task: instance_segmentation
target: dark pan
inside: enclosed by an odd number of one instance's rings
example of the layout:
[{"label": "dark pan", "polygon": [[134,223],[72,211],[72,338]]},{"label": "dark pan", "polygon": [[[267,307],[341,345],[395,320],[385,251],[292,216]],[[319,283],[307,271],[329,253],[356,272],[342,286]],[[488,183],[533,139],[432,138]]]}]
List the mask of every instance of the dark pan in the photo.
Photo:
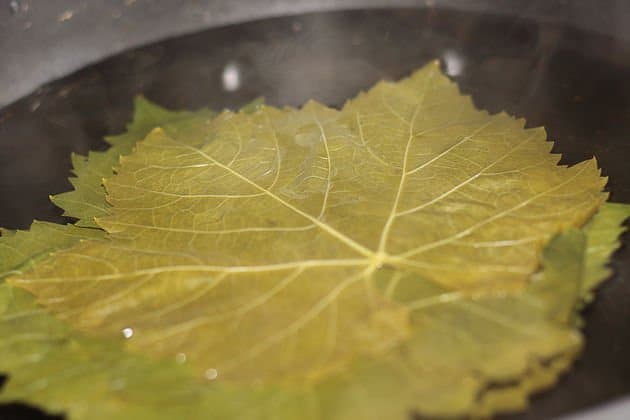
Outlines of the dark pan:
[{"label": "dark pan", "polygon": [[[0,227],[27,228],[33,219],[67,222],[49,201],[47,195],[71,189],[68,182],[70,153],[104,148],[103,135],[121,132],[130,117],[133,96],[139,94],[170,108],[234,108],[260,95],[273,105],[299,105],[311,97],[334,107],[380,79],[398,79],[436,56],[466,94],[471,94],[477,106],[496,112],[502,110],[527,119],[529,126],[544,125],[565,163],[571,164],[595,155],[609,180],[612,201],[630,203],[630,83],[630,46],[614,38],[580,31],[574,28],[508,17],[439,10],[406,9],[323,13],[269,19],[218,28],[157,43],[114,56],[54,82],[0,110]],[[586,347],[579,361],[554,389],[534,397],[529,411],[502,419],[544,419],[575,412],[618,398],[630,392],[630,282],[630,250],[627,246],[615,254],[613,265],[617,274],[600,289],[597,300],[586,310]],[[15,404],[0,407],[0,419],[43,419],[43,414]],[[239,74],[237,88],[224,80],[226,71]]]}]

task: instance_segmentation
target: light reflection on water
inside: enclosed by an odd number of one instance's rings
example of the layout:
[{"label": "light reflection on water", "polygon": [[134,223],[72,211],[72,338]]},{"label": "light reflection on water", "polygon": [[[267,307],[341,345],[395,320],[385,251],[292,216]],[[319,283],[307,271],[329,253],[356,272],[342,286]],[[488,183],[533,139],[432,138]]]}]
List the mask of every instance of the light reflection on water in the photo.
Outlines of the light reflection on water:
[{"label": "light reflection on water", "polygon": [[236,62],[229,62],[225,67],[222,73],[222,83],[223,87],[226,91],[231,92],[238,90],[241,85],[241,75],[239,67]]},{"label": "light reflection on water", "polygon": [[185,353],[181,352],[179,354],[178,352],[175,358],[178,364],[182,364],[186,362],[187,361],[187,357]]},{"label": "light reflection on water", "polygon": [[205,373],[205,377],[209,380],[213,380],[217,379],[218,375],[218,373],[217,369],[211,368],[209,369],[207,369]]},{"label": "light reflection on water", "polygon": [[124,338],[128,339],[132,338],[134,334],[134,330],[132,328],[128,327],[125,328],[121,330],[122,334],[124,337]]},{"label": "light reflection on water", "polygon": [[461,75],[465,68],[465,58],[459,53],[455,51],[451,50],[447,50],[443,53],[442,58],[446,74],[452,77],[456,77]]}]

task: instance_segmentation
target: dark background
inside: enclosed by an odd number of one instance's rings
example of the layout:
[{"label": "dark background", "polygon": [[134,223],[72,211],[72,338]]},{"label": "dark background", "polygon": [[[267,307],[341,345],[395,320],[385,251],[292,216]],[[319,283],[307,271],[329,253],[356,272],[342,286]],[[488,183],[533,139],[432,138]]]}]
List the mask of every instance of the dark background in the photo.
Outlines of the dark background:
[{"label": "dark background", "polygon": [[52,79],[64,76],[88,64],[127,49],[166,38],[222,25],[269,17],[321,11],[388,7],[392,8],[407,7],[446,8],[457,10],[506,15],[522,19],[531,18],[541,22],[564,23],[594,32],[612,35],[625,40],[630,39],[630,1],[624,0],[0,0],[0,102],[0,106],[10,103]]},{"label": "dark background", "polygon": [[[133,96],[140,93],[165,106],[176,108],[234,108],[260,95],[275,105],[298,105],[311,97],[335,107],[381,78],[398,79],[433,58],[440,58],[444,69],[479,106],[494,112],[502,110],[527,119],[529,126],[543,125],[569,165],[595,155],[610,181],[611,200],[630,203],[630,85],[626,82],[630,69],[630,2],[582,1],[513,2],[449,1],[399,2],[419,4],[422,8],[314,13],[225,26],[124,52],[36,89],[38,85],[95,60],[146,41],[214,25],[272,14],[292,15],[303,9],[311,11],[384,2],[260,1],[255,9],[251,2],[171,2],[142,0],[113,2],[49,1],[39,0],[0,8],[0,102],[13,102],[0,110],[0,226],[26,229],[34,218],[62,222],[66,221],[48,200],[48,194],[69,190],[69,152],[104,148],[103,135],[121,132],[130,117]],[[535,397],[530,411],[504,419],[542,419],[575,412],[625,396],[630,390],[630,284],[630,251],[626,245],[613,259],[617,275],[602,287],[596,301],[586,312],[586,347],[582,357],[555,389]],[[21,405],[0,406],[0,419],[44,418]],[[239,85],[235,88],[224,82],[226,72],[238,73]],[[589,418],[613,418],[597,412]],[[176,3],[181,7],[164,14]],[[465,11],[453,10],[464,5]]]}]

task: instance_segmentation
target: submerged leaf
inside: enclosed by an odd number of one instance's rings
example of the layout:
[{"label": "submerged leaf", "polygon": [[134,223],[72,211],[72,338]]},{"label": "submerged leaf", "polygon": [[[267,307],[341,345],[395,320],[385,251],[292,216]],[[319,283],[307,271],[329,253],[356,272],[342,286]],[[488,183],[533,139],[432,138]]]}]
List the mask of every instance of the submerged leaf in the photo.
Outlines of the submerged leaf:
[{"label": "submerged leaf", "polygon": [[32,265],[38,261],[47,258],[52,252],[69,248],[83,239],[97,239],[105,236],[104,231],[93,229],[83,229],[70,225],[62,225],[46,222],[35,221],[31,226],[29,231],[2,231],[0,238],[0,282],[7,276],[29,271]]},{"label": "submerged leaf", "polygon": [[64,215],[78,219],[75,225],[83,227],[98,227],[93,219],[107,214],[107,205],[102,184],[103,179],[112,176],[113,170],[118,164],[120,156],[130,153],[136,142],[144,138],[154,127],[162,126],[168,129],[175,123],[177,128],[183,126],[182,122],[189,120],[193,117],[195,122],[202,122],[214,114],[206,109],[195,112],[182,111],[178,112],[169,111],[152,103],[143,97],[137,97],[134,104],[134,116],[125,133],[105,138],[112,146],[106,151],[92,151],[86,156],[72,154],[72,161],[74,177],[69,179],[75,190],[55,195],[50,197],[52,202],[65,210]]},{"label": "submerged leaf", "polygon": [[[80,207],[72,211],[88,225],[92,216],[108,232],[59,252],[10,279],[10,283],[27,289],[64,322],[37,308],[28,295],[6,284],[0,291],[0,328],[8,339],[8,360],[0,366],[14,375],[6,395],[69,411],[74,418],[226,418],[293,419],[405,418],[413,409],[430,416],[482,415],[524,407],[528,393],[550,385],[575,357],[582,343],[574,323],[577,300],[608,274],[602,268],[614,247],[627,206],[605,205],[583,231],[575,230],[588,221],[606,197],[594,159],[570,168],[559,166],[542,129],[524,130],[522,121],[478,111],[432,64],[400,83],[381,83],[337,111],[312,102],[299,110],[255,106],[240,113],[225,112],[214,119],[194,114],[155,129],[121,162],[116,175],[106,182],[108,204],[90,166],[106,176],[137,139],[134,134],[111,143],[129,145],[101,161],[91,159],[76,183],[94,192],[85,202],[97,203],[95,213]],[[15,314],[25,310],[38,314],[23,325],[40,338],[21,337]],[[162,401],[161,372],[173,385]],[[44,371],[45,383],[30,380],[34,371]],[[141,355],[168,358],[171,362],[146,361]],[[183,367],[170,366],[173,360],[186,363]],[[80,360],[80,367],[63,373]]]},{"label": "submerged leaf", "polygon": [[597,216],[592,219],[585,227],[588,238],[588,252],[586,257],[585,272],[584,279],[580,288],[584,302],[589,303],[593,298],[593,290],[604,280],[611,275],[611,270],[608,266],[609,257],[614,250],[619,247],[620,243],[619,239],[620,231],[619,227],[624,221],[630,217],[630,206],[618,203],[608,203],[601,208]]},{"label": "submerged leaf", "polygon": [[[438,335],[426,341],[415,339],[380,362],[364,360],[342,374],[306,388],[209,387],[194,380],[183,367],[149,361],[124,351],[119,341],[86,338],[36,305],[31,295],[7,285],[0,286],[0,333],[3,339],[0,349],[0,370],[12,375],[0,398],[3,402],[19,400],[41,405],[51,412],[66,412],[70,419],[120,419],[181,417],[190,419],[227,418],[265,419],[404,418],[414,408],[425,412],[450,414],[467,410],[479,415],[526,406],[528,393],[552,385],[558,374],[566,369],[579,348],[581,339],[570,325],[561,326],[545,313],[545,306],[549,301],[541,290],[553,292],[555,283],[580,283],[580,278],[559,277],[566,269],[573,275],[582,264],[592,265],[592,257],[581,262],[578,252],[587,243],[586,256],[603,249],[592,240],[605,234],[615,239],[622,229],[604,221],[609,210],[630,212],[629,206],[607,203],[585,231],[586,243],[575,231],[554,240],[545,252],[545,271],[521,298],[512,298],[504,305],[484,306],[489,301],[499,302],[500,298],[471,299],[442,295],[435,299],[409,303],[417,314],[418,334],[428,334],[421,324],[433,326]],[[410,300],[417,294],[410,282],[403,282],[396,293],[403,299]],[[32,243],[55,237],[38,227],[21,235],[30,235]],[[11,248],[28,259],[29,243],[21,241]],[[4,265],[4,269],[15,269],[23,263],[15,260],[15,266]],[[563,292],[559,290],[555,297],[562,301]],[[413,364],[420,354],[422,365]],[[617,245],[607,247],[609,255]],[[569,295],[564,300],[569,302],[575,298]],[[431,316],[430,310],[442,307]],[[8,254],[2,251],[0,261]]]},{"label": "submerged leaf", "polygon": [[[406,403],[402,407],[414,407],[422,413],[432,415],[485,414],[487,400],[495,400],[508,389],[521,397],[517,404],[524,404],[527,393],[517,391],[521,386],[537,389],[536,383],[524,383],[540,365],[555,359],[572,360],[580,349],[581,338],[575,330],[556,316],[557,307],[566,307],[572,312],[578,293],[566,293],[566,286],[575,289],[581,279],[585,242],[582,232],[573,230],[557,237],[548,245],[543,255],[543,270],[522,293],[506,296],[494,296],[466,299],[445,290],[430,289],[411,278],[401,278],[394,299],[404,302],[413,312],[412,318],[414,335],[408,342],[391,355],[386,366],[396,377],[402,387],[409,390]],[[550,373],[553,379],[558,374],[551,369]],[[490,412],[497,409],[492,403]],[[372,418],[384,418],[375,414]]]},{"label": "submerged leaf", "polygon": [[476,110],[432,64],[399,84],[381,84],[338,111],[311,102],[302,109],[281,111],[266,106],[253,114],[224,112],[206,126],[178,136],[157,128],[137,146],[135,153],[123,159],[117,175],[106,183],[112,210],[97,222],[111,233],[107,242],[86,242],[38,266],[28,277],[13,279],[13,283],[29,289],[45,305],[80,329],[115,337],[130,325],[137,332],[129,346],[161,356],[185,352],[202,373],[215,368],[225,380],[276,380],[317,378],[340,368],[358,354],[380,354],[404,341],[409,333],[410,311],[374,287],[376,276],[412,278],[420,287],[446,287],[467,293],[485,286],[490,293],[523,285],[538,265],[538,252],[545,239],[564,228],[584,223],[601,203],[603,182],[593,160],[570,168],[558,167],[541,130],[521,130],[522,123],[504,115],[491,116]]},{"label": "submerged leaf", "polygon": [[[559,374],[568,368],[582,347],[582,336],[567,319],[575,316],[583,282],[592,275],[585,267],[600,264],[603,259],[607,259],[618,246],[616,239],[624,229],[619,225],[625,218],[610,215],[630,214],[630,205],[606,204],[583,231],[571,230],[554,238],[544,250],[542,259],[543,269],[534,275],[532,281],[522,293],[506,296],[466,297],[460,294],[428,287],[411,278],[399,277],[393,298],[413,310],[412,321],[413,336],[406,343],[379,360],[358,363],[349,371],[318,388],[327,410],[321,418],[332,419],[360,418],[365,419],[402,418],[413,409],[430,418],[444,416],[469,415],[474,418],[488,416],[498,411],[512,411],[524,408],[531,393],[553,385]],[[601,282],[609,273],[600,273],[590,279]],[[386,281],[382,286],[386,288],[392,284]]]},{"label": "submerged leaf", "polygon": [[11,375],[0,396],[1,401],[22,401],[40,405],[52,413],[67,413],[70,419],[95,419],[172,418],[165,414],[170,410],[184,412],[185,405],[196,401],[198,392],[189,374],[173,362],[155,363],[138,356],[127,354],[120,343],[88,338],[74,333],[69,326],[53,317],[35,303],[33,297],[25,291],[4,284],[0,284],[0,370]]}]

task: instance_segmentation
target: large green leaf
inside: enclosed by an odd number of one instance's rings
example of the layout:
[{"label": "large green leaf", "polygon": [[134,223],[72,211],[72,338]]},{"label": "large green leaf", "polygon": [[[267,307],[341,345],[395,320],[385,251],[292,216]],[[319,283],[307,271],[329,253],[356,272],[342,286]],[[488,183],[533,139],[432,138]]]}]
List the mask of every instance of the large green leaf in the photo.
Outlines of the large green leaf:
[{"label": "large green leaf", "polygon": [[[582,339],[570,325],[561,326],[547,311],[556,307],[550,301],[575,303],[575,295],[563,293],[562,283],[580,284],[580,276],[571,278],[582,265],[589,266],[597,249],[597,260],[615,250],[621,228],[605,222],[609,211],[630,213],[630,206],[607,203],[585,231],[588,246],[584,263],[578,254],[585,243],[580,234],[571,232],[554,240],[545,251],[545,270],[522,296],[501,302],[501,298],[466,299],[444,294],[426,299],[427,290],[417,290],[412,282],[402,281],[396,292],[400,300],[413,307],[418,323],[433,324],[434,340],[422,341],[417,337],[404,347],[377,363],[367,360],[360,361],[342,374],[308,388],[211,387],[194,379],[184,365],[151,361],[124,351],[121,341],[87,338],[53,317],[36,304],[31,295],[7,285],[0,287],[0,370],[11,375],[0,400],[19,400],[39,405],[51,412],[66,412],[70,419],[124,419],[184,417],[189,419],[228,418],[258,419],[397,418],[402,418],[413,409],[436,413],[452,406],[450,413],[467,410],[479,414],[523,407],[530,392],[550,385],[575,355]],[[31,231],[18,233],[31,238],[11,243],[12,237],[1,238],[0,258],[6,271],[19,270],[26,260],[40,253],[32,250],[32,243],[62,244],[68,232],[57,234],[36,225]],[[418,354],[432,364],[413,365]],[[23,257],[9,265],[7,257],[17,254]],[[67,226],[60,229],[76,232],[92,232]],[[421,384],[429,378],[436,389]],[[610,238],[596,243],[593,238]],[[421,329],[418,334],[429,333]]]},{"label": "large green leaf", "polygon": [[106,235],[103,231],[95,229],[83,229],[70,225],[61,225],[52,223],[36,221],[31,226],[29,231],[1,231],[0,242],[0,281],[7,276],[29,271],[32,264],[49,256],[52,252],[69,248],[83,239],[90,239],[101,238]]},{"label": "large green leaf", "polygon": [[117,175],[106,183],[112,208],[98,223],[111,233],[107,242],[85,242],[40,265],[27,277],[13,279],[13,283],[31,290],[43,304],[80,329],[115,337],[129,327],[136,332],[129,346],[161,356],[185,353],[201,372],[217,371],[228,380],[281,380],[315,378],[339,369],[357,355],[384,353],[406,339],[409,333],[410,311],[374,288],[375,276],[409,276],[422,285],[440,285],[467,293],[484,287],[491,292],[521,286],[537,268],[539,247],[552,235],[564,228],[581,224],[601,205],[603,180],[592,160],[570,168],[557,166],[542,130],[522,130],[522,123],[502,114],[494,116],[478,111],[433,64],[398,84],[382,83],[338,111],[311,102],[301,110],[278,110],[266,107],[252,114],[224,112],[210,123],[195,127],[182,136],[156,128],[122,163]]},{"label": "large green leaf", "polygon": [[64,215],[78,219],[75,225],[85,227],[97,227],[93,218],[107,214],[107,205],[102,184],[103,179],[111,176],[114,168],[118,165],[119,156],[129,154],[136,142],[144,138],[149,131],[158,126],[164,126],[166,130],[182,127],[184,122],[194,117],[194,121],[200,123],[206,119],[211,118],[213,113],[205,109],[196,112],[180,111],[169,111],[149,101],[143,97],[137,97],[134,103],[134,116],[125,133],[105,138],[111,146],[107,151],[92,151],[86,156],[76,154],[72,155],[73,172],[75,176],[69,179],[75,190],[51,196],[51,201],[65,210]]},{"label": "large green leaf", "polygon": [[611,270],[608,266],[608,262],[610,255],[611,247],[615,248],[619,246],[619,226],[625,220],[630,217],[630,208],[627,204],[609,203],[601,208],[598,217],[593,218],[585,227],[588,234],[588,254],[586,260],[584,279],[581,286],[581,293],[586,304],[591,301],[593,297],[593,291],[599,284],[603,280],[610,276]]},{"label": "large green leaf", "polygon": [[[312,102],[301,110],[256,109],[236,114],[225,112],[213,121],[193,116],[152,131],[107,184],[111,208],[94,216],[109,233],[106,240],[85,241],[36,265],[34,271],[14,277],[10,282],[26,288],[68,324],[43,312],[35,324],[58,323],[70,338],[48,337],[49,343],[73,343],[37,357],[29,372],[50,369],[55,384],[33,391],[27,375],[28,363],[4,367],[16,377],[9,383],[8,398],[19,398],[70,411],[77,418],[141,418],[155,413],[197,418],[348,418],[402,418],[413,408],[430,415],[481,414],[523,406],[527,393],[550,384],[575,356],[581,341],[572,324],[577,297],[607,273],[587,267],[601,267],[614,246],[623,210],[621,206],[610,223],[594,221],[586,228],[598,233],[606,225],[612,229],[595,241],[602,249],[585,260],[583,233],[569,229],[584,225],[605,197],[594,160],[571,168],[558,167],[542,130],[522,130],[522,123],[503,114],[491,116],[477,110],[431,65],[399,84],[381,83],[337,112]],[[168,405],[142,396],[161,386],[145,373],[153,368],[186,390],[187,402],[164,394]],[[75,369],[77,377],[97,385],[90,393],[62,380],[72,360],[83,360],[85,368]],[[7,285],[4,319],[12,320],[15,290]],[[183,362],[186,368],[144,360],[140,354]],[[116,394],[106,382],[114,371],[117,383],[134,384]],[[142,368],[126,376],[120,370],[130,360]],[[541,261],[540,250],[551,237],[569,228],[546,247]],[[35,305],[20,291],[22,306]],[[6,326],[9,337],[20,322]]]},{"label": "large green leaf", "polygon": [[[324,408],[323,418],[339,419],[356,418],[367,419],[402,418],[413,409],[430,418],[459,415],[486,417],[498,411],[512,411],[525,408],[529,394],[553,385],[559,374],[567,369],[581,348],[583,338],[570,320],[575,318],[582,294],[588,293],[582,286],[588,281],[596,283],[606,278],[610,273],[589,271],[588,267],[603,265],[618,246],[617,238],[623,230],[619,224],[630,215],[630,205],[606,204],[583,231],[571,230],[554,238],[544,249],[542,257],[543,270],[534,274],[530,283],[522,293],[505,296],[468,297],[421,284],[416,279],[400,277],[392,297],[404,303],[413,311],[412,322],[414,334],[406,343],[377,361],[357,363],[351,370],[318,387],[318,394]],[[382,287],[391,290],[391,282],[385,281]]]}]

